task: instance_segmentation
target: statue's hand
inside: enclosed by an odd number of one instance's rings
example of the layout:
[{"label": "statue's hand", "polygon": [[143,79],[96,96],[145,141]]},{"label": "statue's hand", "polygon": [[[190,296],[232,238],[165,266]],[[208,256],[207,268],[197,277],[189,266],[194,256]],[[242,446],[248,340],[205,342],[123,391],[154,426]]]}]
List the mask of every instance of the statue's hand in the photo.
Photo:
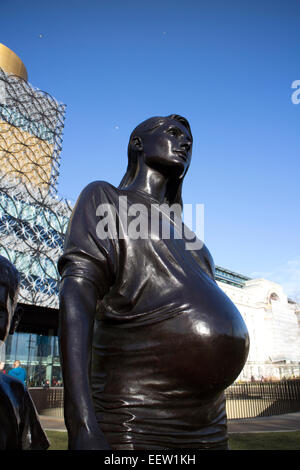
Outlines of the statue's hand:
[{"label": "statue's hand", "polygon": [[108,443],[103,435],[99,429],[99,425],[87,428],[85,427],[80,427],[79,429],[69,432],[69,447],[68,445],[69,450],[111,450]]}]

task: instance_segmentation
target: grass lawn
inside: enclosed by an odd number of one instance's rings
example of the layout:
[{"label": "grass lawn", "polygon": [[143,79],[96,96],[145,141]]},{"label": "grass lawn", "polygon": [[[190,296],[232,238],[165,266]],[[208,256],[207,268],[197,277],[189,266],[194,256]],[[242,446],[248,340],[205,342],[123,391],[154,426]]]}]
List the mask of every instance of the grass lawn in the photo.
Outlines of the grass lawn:
[{"label": "grass lawn", "polygon": [[[229,442],[231,450],[300,450],[300,431],[295,432],[276,432],[254,433],[238,433],[229,435]],[[67,432],[50,431],[46,431],[50,444],[49,450],[67,450]]]},{"label": "grass lawn", "polygon": [[300,450],[300,431],[295,432],[275,432],[253,433],[242,433],[230,434],[229,437],[230,446],[232,450]]},{"label": "grass lawn", "polygon": [[50,441],[50,446],[48,450],[67,450],[68,442],[67,432],[61,431],[50,431],[47,430],[45,431],[49,441]]}]

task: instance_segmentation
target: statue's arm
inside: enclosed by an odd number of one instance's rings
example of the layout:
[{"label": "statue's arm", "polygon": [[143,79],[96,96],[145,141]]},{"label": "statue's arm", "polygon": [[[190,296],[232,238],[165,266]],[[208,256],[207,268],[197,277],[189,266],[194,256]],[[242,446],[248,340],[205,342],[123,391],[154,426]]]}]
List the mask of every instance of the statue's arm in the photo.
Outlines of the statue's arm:
[{"label": "statue's arm", "polygon": [[91,350],[92,346],[94,320],[98,295],[95,285],[90,281],[81,277],[67,276],[62,280],[60,291],[60,347],[61,361],[64,384],[65,416],[65,421],[69,437],[69,449],[86,450],[94,449],[99,450],[109,449],[108,444],[96,420],[91,394],[90,383]]}]

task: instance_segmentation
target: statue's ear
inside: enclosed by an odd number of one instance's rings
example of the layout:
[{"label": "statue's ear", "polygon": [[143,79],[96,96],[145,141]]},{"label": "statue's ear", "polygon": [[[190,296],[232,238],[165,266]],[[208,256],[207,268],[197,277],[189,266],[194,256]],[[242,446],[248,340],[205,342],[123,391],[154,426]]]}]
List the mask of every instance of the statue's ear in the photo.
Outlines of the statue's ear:
[{"label": "statue's ear", "polygon": [[136,150],[138,151],[142,151],[143,150],[143,146],[142,139],[140,137],[136,136],[134,136],[131,140],[132,147]]},{"label": "statue's ear", "polygon": [[14,333],[16,330],[23,315],[23,311],[22,307],[18,306],[17,306],[14,312],[14,313],[11,324],[9,334],[14,334]]}]

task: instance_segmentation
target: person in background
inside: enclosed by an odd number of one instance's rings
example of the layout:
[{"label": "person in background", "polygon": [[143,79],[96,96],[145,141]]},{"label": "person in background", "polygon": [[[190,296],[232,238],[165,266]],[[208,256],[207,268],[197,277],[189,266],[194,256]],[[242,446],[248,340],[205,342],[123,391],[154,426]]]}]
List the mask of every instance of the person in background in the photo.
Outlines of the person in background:
[{"label": "person in background", "polygon": [[19,360],[16,360],[14,363],[13,369],[11,369],[8,373],[8,375],[13,377],[21,381],[25,384],[26,384],[26,373],[25,369],[21,367],[21,364]]},{"label": "person in background", "polygon": [[49,388],[50,386],[49,380],[46,380],[43,385],[43,388]]}]

